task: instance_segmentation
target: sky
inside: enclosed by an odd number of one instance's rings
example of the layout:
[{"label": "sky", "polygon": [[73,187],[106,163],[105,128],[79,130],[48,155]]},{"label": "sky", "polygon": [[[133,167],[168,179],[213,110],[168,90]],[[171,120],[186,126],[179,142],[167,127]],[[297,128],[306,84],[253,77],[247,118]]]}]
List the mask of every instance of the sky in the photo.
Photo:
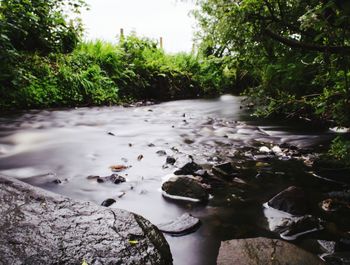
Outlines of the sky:
[{"label": "sky", "polygon": [[134,30],[139,37],[146,37],[157,40],[161,37],[163,38],[163,47],[166,52],[172,53],[184,51],[190,52],[192,48],[195,19],[188,14],[194,7],[194,0],[183,1],[177,0],[86,0],[86,3],[90,6],[90,10],[82,12],[82,17],[85,28],[85,39],[91,40],[100,39],[115,42],[120,32],[120,28],[124,28],[124,34],[127,35]]}]

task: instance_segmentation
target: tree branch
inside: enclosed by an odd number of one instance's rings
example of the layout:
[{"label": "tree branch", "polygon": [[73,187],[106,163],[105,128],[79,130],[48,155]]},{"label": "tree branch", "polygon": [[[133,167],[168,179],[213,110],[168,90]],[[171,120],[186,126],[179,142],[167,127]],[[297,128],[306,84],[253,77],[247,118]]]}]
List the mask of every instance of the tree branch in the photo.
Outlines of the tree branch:
[{"label": "tree branch", "polygon": [[342,54],[350,54],[350,46],[326,46],[313,44],[302,42],[285,37],[278,34],[274,32],[269,29],[265,29],[264,31],[265,35],[266,35],[275,40],[289,47],[293,48],[297,48],[305,50],[314,51],[325,53]]}]

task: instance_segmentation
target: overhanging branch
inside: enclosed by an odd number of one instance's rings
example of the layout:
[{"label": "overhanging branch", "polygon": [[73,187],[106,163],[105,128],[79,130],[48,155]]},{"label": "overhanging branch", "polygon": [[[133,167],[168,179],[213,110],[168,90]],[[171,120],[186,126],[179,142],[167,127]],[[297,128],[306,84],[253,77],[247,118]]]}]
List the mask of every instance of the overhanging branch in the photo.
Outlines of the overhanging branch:
[{"label": "overhanging branch", "polygon": [[265,29],[264,31],[265,35],[266,35],[275,40],[292,48],[297,48],[305,50],[314,51],[325,53],[342,54],[350,54],[350,46],[328,46],[318,45],[302,42],[285,37],[278,34],[274,32],[269,29]]}]

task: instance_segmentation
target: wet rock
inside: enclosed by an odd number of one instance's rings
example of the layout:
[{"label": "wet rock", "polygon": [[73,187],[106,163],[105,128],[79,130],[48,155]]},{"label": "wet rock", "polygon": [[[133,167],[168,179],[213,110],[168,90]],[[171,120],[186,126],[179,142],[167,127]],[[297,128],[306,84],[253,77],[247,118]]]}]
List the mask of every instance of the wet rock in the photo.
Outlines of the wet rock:
[{"label": "wet rock", "polygon": [[159,150],[155,153],[158,154],[160,156],[165,156],[167,154],[166,151],[162,150]]},{"label": "wet rock", "polygon": [[334,253],[336,248],[336,243],[335,241],[321,240],[317,240],[318,243],[326,253]]},{"label": "wet rock", "polygon": [[283,229],[284,231],[280,233],[281,238],[285,239],[286,240],[294,240],[298,238],[299,236],[313,232],[318,231],[323,229],[323,227],[320,223],[320,222],[321,221],[314,217],[310,216],[304,216],[304,217],[296,219],[288,223],[288,225]]},{"label": "wet rock", "polygon": [[200,224],[200,220],[187,213],[185,213],[171,222],[157,225],[158,229],[163,232],[166,233],[179,236],[180,235],[185,235],[191,233],[195,231],[199,228]]},{"label": "wet rock", "polygon": [[319,205],[321,209],[327,212],[332,212],[342,210],[350,211],[350,193],[349,189],[344,191],[336,191],[327,193],[327,195],[331,198],[328,198],[322,201]]},{"label": "wet rock", "polygon": [[61,184],[63,182],[59,179],[56,179],[52,182],[56,184]]},{"label": "wet rock", "polygon": [[117,174],[112,174],[112,175],[104,177],[99,177],[97,178],[97,182],[101,183],[110,182],[114,183],[115,184],[119,184],[125,182],[126,180],[125,178]]},{"label": "wet rock", "polygon": [[169,164],[174,165],[176,161],[177,160],[173,157],[169,156],[166,158],[166,163]]},{"label": "wet rock", "polygon": [[265,146],[263,146],[259,148],[259,152],[264,153],[270,153],[271,151],[271,149]]},{"label": "wet rock", "polygon": [[337,252],[332,254],[326,255],[322,255],[322,259],[329,265],[350,265],[350,252]]},{"label": "wet rock", "polygon": [[213,167],[212,170],[212,171],[215,176],[227,179],[232,178],[237,175],[238,175],[238,171],[234,168],[230,162],[228,162],[226,163],[220,164]]},{"label": "wet rock", "polygon": [[[11,178],[0,176],[0,250],[1,264],[35,264],[39,265],[64,264],[82,264],[83,260],[88,264],[160,264],[165,265],[172,264],[172,259],[169,247],[163,236],[155,226],[141,216],[123,210],[106,208],[94,205],[88,202],[80,202],[36,188],[17,180]],[[137,242],[134,246],[128,242],[131,234],[137,236]]]},{"label": "wet rock", "polygon": [[283,154],[283,153],[282,149],[278,146],[273,146],[271,150],[276,156],[282,156]]},{"label": "wet rock", "polygon": [[301,249],[292,244],[280,240],[258,237],[260,238],[240,239],[236,240],[224,241],[221,244],[217,260],[217,265],[230,265],[228,264],[237,265],[235,264],[254,265],[258,264],[261,265],[275,264],[282,265],[300,265],[304,264],[311,265],[321,265],[326,264],[316,256]]},{"label": "wet rock", "polygon": [[96,180],[100,178],[100,176],[96,175],[91,175],[87,176],[87,179],[90,180]]},{"label": "wet rock", "polygon": [[178,177],[172,177],[162,185],[162,189],[165,193],[164,196],[174,199],[187,200],[185,199],[204,202],[208,200],[209,196],[208,192],[199,181],[193,178],[184,176],[180,176]]},{"label": "wet rock", "polygon": [[293,186],[292,186],[288,188],[279,193],[271,199],[268,201],[268,205],[273,208],[282,211],[289,213],[293,215],[305,215],[309,210],[309,203],[305,193],[301,188]]},{"label": "wet rock", "polygon": [[203,168],[194,162],[189,162],[179,169],[174,172],[175,175],[194,175],[196,171],[197,171]]},{"label": "wet rock", "polygon": [[117,201],[115,200],[110,198],[105,200],[101,203],[101,206],[108,207],[115,203]]}]

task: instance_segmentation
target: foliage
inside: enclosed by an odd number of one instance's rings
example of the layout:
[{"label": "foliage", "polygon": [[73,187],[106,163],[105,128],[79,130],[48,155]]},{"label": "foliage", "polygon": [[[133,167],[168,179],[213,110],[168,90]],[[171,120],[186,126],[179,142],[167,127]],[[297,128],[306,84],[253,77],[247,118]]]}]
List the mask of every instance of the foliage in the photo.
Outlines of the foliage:
[{"label": "foliage", "polygon": [[77,43],[81,30],[81,26],[78,20],[67,22],[67,18],[64,14],[64,10],[68,6],[72,12],[78,13],[80,8],[83,4],[83,0],[71,0],[67,1],[51,0],[2,0],[0,6],[0,24],[3,37],[18,51],[38,52],[46,54],[50,52],[68,52],[72,51]]},{"label": "foliage", "polygon": [[[257,114],[264,116],[277,116],[303,118],[327,122],[340,126],[350,126],[350,88],[349,83],[350,31],[348,26],[350,22],[350,1],[328,0],[317,1],[313,0],[290,0],[286,1],[276,0],[197,0],[197,9],[194,13],[200,27],[197,37],[200,41],[200,49],[203,54],[227,59],[236,64],[236,71],[248,72],[248,81],[243,84],[247,96],[257,104]],[[333,145],[332,153],[336,155],[338,150],[342,154],[349,151],[345,142],[336,140]]]},{"label": "foliage", "polygon": [[341,137],[336,137],[332,142],[331,149],[330,147],[329,153],[331,156],[341,161],[345,164],[350,165],[350,141],[345,139]]}]

